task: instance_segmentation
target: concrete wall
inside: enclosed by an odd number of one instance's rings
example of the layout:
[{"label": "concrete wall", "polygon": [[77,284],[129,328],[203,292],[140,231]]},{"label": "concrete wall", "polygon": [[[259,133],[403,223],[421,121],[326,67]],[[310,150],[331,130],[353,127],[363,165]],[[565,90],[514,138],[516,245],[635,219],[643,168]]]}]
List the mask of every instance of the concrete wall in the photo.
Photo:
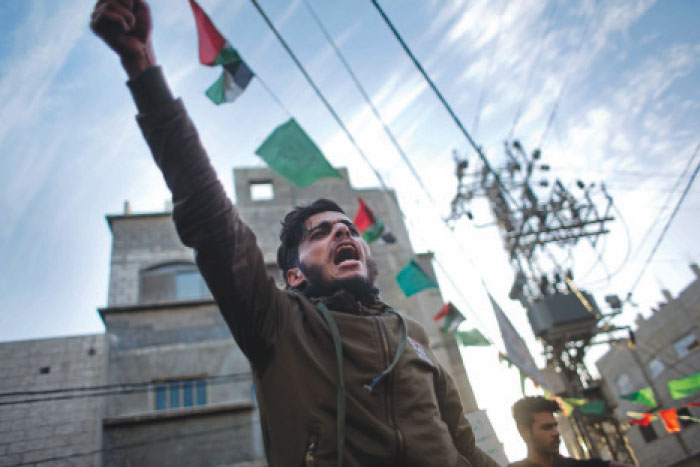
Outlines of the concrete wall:
[{"label": "concrete wall", "polygon": [[208,407],[204,410],[194,409],[169,416],[116,417],[105,420],[103,440],[104,455],[103,465],[107,467],[154,466],[208,466],[265,465],[260,453],[257,460],[251,460],[251,450],[261,450],[258,417],[253,405],[222,404],[218,406]]},{"label": "concrete wall", "polygon": [[170,213],[157,213],[153,214],[120,215],[106,216],[113,236],[108,297],[108,306],[115,306],[132,305],[138,303],[140,272],[150,267],[170,262],[180,261],[194,263],[193,252],[181,243],[174,228]]},{"label": "concrete wall", "polygon": [[[50,458],[57,458],[98,450],[101,444],[101,432],[100,419],[102,399],[98,397],[85,397],[86,393],[70,389],[102,385],[105,353],[104,335],[85,336],[0,343],[0,394],[12,392],[17,395],[0,397],[0,466],[28,463]],[[81,466],[99,465],[99,456],[95,454],[40,464],[50,466],[64,465]],[[60,390],[44,394],[30,394],[26,392]],[[63,399],[27,402],[33,400],[54,398],[59,397]]]},{"label": "concrete wall", "polygon": [[[700,399],[700,393],[678,400],[671,399],[667,385],[668,381],[695,374],[700,372],[700,345],[690,350],[686,356],[680,358],[672,345],[690,332],[700,342],[700,276],[674,299],[667,294],[668,299],[648,320],[638,316],[636,331],[636,349],[631,349],[624,345],[614,345],[596,364],[606,382],[607,390],[617,404],[615,413],[620,421],[629,420],[628,411],[643,412],[679,407],[687,403]],[[676,434],[668,434],[659,419],[652,421],[652,426],[659,439],[646,443],[642,437],[639,427],[632,425],[627,433],[629,442],[641,465],[657,466],[671,465],[689,457],[700,456],[700,424],[695,423]],[[620,399],[620,395],[636,391],[646,387],[652,387],[658,407],[654,408]],[[663,363],[663,369],[655,375],[649,365],[652,360]],[[691,415],[700,419],[700,408],[690,408]],[[700,465],[699,461],[690,461],[689,465]]]},{"label": "concrete wall", "polygon": [[[164,214],[112,216],[108,218],[114,237],[110,281],[109,306],[99,311],[105,324],[108,355],[106,366],[106,379],[109,384],[149,384],[144,390],[123,392],[105,398],[102,423],[104,458],[104,465],[237,465],[242,462],[259,463],[264,457],[257,412],[252,398],[252,378],[248,362],[238,348],[215,303],[210,299],[148,303],[139,303],[139,283],[141,271],[160,264],[178,261],[192,262],[192,252],[180,243],[169,213]],[[206,384],[206,405],[160,409],[156,407],[156,386],[184,380],[204,380]]]}]

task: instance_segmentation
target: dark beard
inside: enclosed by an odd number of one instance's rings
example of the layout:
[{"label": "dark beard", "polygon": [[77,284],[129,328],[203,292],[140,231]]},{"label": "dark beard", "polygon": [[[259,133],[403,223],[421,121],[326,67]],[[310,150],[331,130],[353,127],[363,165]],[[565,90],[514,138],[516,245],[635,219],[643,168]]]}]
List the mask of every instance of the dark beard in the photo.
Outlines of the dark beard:
[{"label": "dark beard", "polygon": [[[302,264],[298,267],[308,280],[299,290],[306,296],[310,298],[315,298],[329,296],[341,290],[346,290],[363,303],[368,304],[374,302],[378,298],[379,290],[373,283],[373,278],[367,277],[362,278],[356,277],[331,281],[323,280],[320,267],[308,267]],[[368,259],[368,271],[376,271],[376,264],[373,259]],[[377,274],[371,274],[373,277]]]}]

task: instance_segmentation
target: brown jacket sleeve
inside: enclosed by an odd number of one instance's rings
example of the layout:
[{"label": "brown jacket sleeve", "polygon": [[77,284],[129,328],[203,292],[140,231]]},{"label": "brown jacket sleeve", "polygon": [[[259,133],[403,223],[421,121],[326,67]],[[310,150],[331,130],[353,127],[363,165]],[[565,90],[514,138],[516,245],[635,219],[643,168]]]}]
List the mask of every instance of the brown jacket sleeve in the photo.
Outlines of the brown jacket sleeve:
[{"label": "brown jacket sleeve", "polygon": [[446,423],[451,434],[456,447],[463,456],[467,458],[474,467],[501,467],[493,459],[476,445],[473,431],[471,425],[466,416],[456,387],[452,378],[444,368],[440,366],[440,373],[436,389],[436,393],[442,419]]},{"label": "brown jacket sleeve", "polygon": [[173,100],[149,112],[139,114],[137,119],[144,136],[172,194],[173,204],[173,216],[179,236],[184,244],[195,249],[196,262],[239,346],[256,368],[261,369],[270,355],[279,329],[283,324],[283,306],[291,297],[277,288],[272,278],[268,276],[262,253],[257,245],[255,236],[246,224],[242,222],[220,183],[201,143],[197,132],[180,100]]}]

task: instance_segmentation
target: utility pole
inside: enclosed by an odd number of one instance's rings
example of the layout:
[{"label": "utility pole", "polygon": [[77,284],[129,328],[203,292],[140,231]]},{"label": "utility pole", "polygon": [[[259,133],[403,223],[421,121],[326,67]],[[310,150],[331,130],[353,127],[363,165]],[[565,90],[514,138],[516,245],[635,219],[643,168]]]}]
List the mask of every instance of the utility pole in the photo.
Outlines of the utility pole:
[{"label": "utility pole", "polygon": [[[613,201],[603,184],[588,183],[578,180],[569,188],[558,177],[551,181],[550,166],[541,162],[542,154],[538,148],[529,154],[518,140],[504,142],[505,161],[499,166],[489,165],[477,160],[474,168],[470,170],[469,161],[455,155],[457,192],[451,203],[451,214],[446,220],[450,226],[463,217],[473,220],[472,203],[478,199],[486,199],[515,274],[509,297],[524,306],[534,333],[544,344],[547,361],[555,367],[561,378],[565,390],[557,396],[603,401],[602,381],[592,378],[584,362],[584,357],[595,336],[625,329],[611,325],[607,320],[620,313],[621,303],[617,296],[605,297],[613,313],[602,314],[592,295],[576,286],[572,268],[567,262],[572,256],[574,247],[581,242],[586,242],[595,249],[602,237],[609,233],[608,224],[615,220],[612,215]],[[616,461],[633,462],[633,457],[609,405],[605,404],[600,413],[575,409],[570,420],[578,437],[583,443],[589,456],[598,456],[606,449]]]}]

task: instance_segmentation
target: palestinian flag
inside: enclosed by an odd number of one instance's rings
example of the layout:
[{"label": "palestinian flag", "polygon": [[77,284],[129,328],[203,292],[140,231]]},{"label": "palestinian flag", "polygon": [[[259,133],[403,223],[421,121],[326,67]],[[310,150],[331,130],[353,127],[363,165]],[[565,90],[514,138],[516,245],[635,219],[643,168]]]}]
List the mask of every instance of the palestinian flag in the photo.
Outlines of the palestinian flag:
[{"label": "palestinian flag", "polygon": [[357,198],[359,205],[359,207],[353,222],[367,243],[372,243],[381,237],[385,230],[385,226],[381,220],[376,217],[371,209],[367,205],[362,198]]},{"label": "palestinian flag", "polygon": [[449,302],[443,306],[433,318],[436,321],[443,318],[443,325],[441,330],[444,337],[453,334],[457,328],[465,319],[461,312],[450,302]]},{"label": "palestinian flag", "polygon": [[202,64],[208,66],[222,65],[223,70],[219,79],[206,90],[206,95],[217,105],[226,102],[233,102],[245,89],[253,77],[253,73],[243,61],[238,53],[218,31],[204,11],[194,0],[189,0],[194,14],[197,27],[199,43],[199,59]]}]

